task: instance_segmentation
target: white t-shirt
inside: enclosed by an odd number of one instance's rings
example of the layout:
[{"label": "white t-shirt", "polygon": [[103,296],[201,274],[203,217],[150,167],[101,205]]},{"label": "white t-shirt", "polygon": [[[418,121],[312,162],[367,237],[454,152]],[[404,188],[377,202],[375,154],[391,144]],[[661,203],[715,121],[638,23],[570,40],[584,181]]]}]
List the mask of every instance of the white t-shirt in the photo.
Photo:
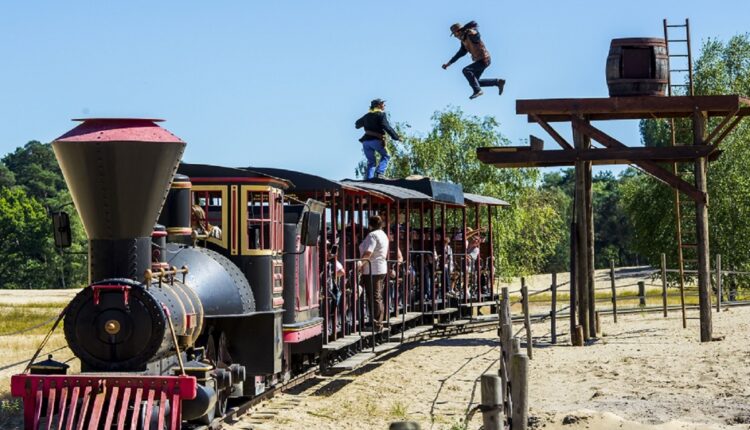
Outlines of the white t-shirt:
[{"label": "white t-shirt", "polygon": [[[373,275],[387,274],[387,259],[389,244],[389,239],[383,230],[378,229],[369,233],[359,246],[360,256],[369,251],[372,254],[369,259],[371,263]],[[370,274],[369,268],[370,264],[363,262],[362,269],[362,274]]]}]

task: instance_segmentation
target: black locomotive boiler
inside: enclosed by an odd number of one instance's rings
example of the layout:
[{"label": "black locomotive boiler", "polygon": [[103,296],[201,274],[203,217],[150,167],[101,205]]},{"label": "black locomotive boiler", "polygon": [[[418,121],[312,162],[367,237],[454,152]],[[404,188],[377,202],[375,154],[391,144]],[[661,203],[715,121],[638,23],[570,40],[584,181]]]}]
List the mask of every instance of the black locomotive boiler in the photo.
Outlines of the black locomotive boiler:
[{"label": "black locomotive boiler", "polygon": [[292,206],[283,200],[290,182],[247,170],[179,163],[186,144],[150,119],[87,119],[51,144],[89,238],[89,286],[81,290],[62,313],[66,341],[81,363],[81,375],[64,375],[64,368],[49,360],[31,366],[31,373],[13,376],[12,393],[25,399],[25,428],[34,429],[52,422],[94,428],[181,428],[184,422],[209,423],[224,412],[230,398],[253,396],[289,377],[294,364],[318,352],[322,343],[322,320],[318,315],[318,252],[322,205],[312,200]]}]

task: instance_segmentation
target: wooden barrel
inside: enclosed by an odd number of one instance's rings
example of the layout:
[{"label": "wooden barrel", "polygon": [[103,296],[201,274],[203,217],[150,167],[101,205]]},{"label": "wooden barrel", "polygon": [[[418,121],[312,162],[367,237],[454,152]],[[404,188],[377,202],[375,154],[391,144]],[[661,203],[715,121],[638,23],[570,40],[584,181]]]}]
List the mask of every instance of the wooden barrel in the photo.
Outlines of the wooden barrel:
[{"label": "wooden barrel", "polygon": [[622,38],[624,39],[612,39],[606,69],[606,74],[610,97],[631,96],[664,96],[668,85],[669,63],[665,40],[656,38]]}]

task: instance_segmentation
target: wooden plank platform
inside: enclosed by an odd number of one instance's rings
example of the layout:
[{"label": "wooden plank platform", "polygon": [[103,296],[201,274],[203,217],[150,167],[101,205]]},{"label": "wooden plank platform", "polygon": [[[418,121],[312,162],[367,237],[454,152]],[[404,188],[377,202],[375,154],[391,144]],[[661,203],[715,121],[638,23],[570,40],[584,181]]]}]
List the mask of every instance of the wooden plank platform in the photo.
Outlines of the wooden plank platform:
[{"label": "wooden plank platform", "polygon": [[402,324],[402,322],[409,322],[413,320],[422,316],[422,313],[418,312],[408,312],[405,316],[402,314],[397,317],[393,317],[389,319],[389,323],[391,326],[396,325]]},{"label": "wooden plank platform", "polygon": [[426,316],[439,315],[446,315],[454,313],[458,311],[458,309],[456,308],[444,308],[446,309],[435,310],[434,312],[432,311],[427,311],[422,314]]},{"label": "wooden plank platform", "polygon": [[360,334],[352,334],[328,343],[324,345],[322,349],[325,351],[335,351],[343,348],[348,347],[361,340]]},{"label": "wooden plank platform", "polygon": [[[433,326],[420,326],[407,330],[403,333],[403,337],[405,341],[412,338],[423,334],[433,329]],[[392,335],[390,339],[391,341],[400,342],[402,333]]]},{"label": "wooden plank platform", "polygon": [[370,351],[368,352],[361,352],[343,361],[332,366],[329,370],[334,373],[345,371],[350,371],[355,369],[365,364],[370,361],[378,355]]},{"label": "wooden plank platform", "polygon": [[463,303],[459,305],[462,308],[474,307],[491,306],[495,306],[497,303],[494,301],[482,301],[484,302]]},{"label": "wooden plank platform", "polygon": [[471,322],[469,319],[462,319],[458,320],[444,323],[441,323],[435,324],[435,328],[441,329],[454,328],[462,328],[466,326],[467,324]]}]

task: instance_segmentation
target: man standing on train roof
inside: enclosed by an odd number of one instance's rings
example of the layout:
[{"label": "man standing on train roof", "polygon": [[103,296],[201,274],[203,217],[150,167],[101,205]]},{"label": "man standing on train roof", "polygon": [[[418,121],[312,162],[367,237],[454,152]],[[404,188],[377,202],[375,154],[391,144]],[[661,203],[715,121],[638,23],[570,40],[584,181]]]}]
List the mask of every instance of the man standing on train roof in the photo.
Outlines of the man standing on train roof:
[{"label": "man standing on train roof", "polygon": [[473,94],[468,98],[473,99],[482,95],[483,93],[480,87],[497,86],[501,96],[506,81],[502,79],[480,79],[481,75],[491,62],[490,55],[483,42],[477,29],[478,25],[475,21],[471,21],[462,27],[459,23],[452,24],[450,28],[452,35],[461,41],[461,46],[457,53],[446,63],[442,65],[442,69],[446,69],[452,64],[467,53],[471,53],[472,63],[463,69],[463,73],[473,90]]},{"label": "man standing on train roof", "polygon": [[[355,122],[356,129],[364,128],[364,135],[359,139],[363,146],[363,150],[367,161],[366,179],[371,179],[375,177],[382,178],[387,168],[390,157],[386,147],[386,133],[394,140],[401,141],[401,138],[395,130],[390,126],[385,110],[385,101],[380,99],[375,99],[371,101],[369,111]],[[375,153],[380,154],[380,160],[376,167]]]}]

